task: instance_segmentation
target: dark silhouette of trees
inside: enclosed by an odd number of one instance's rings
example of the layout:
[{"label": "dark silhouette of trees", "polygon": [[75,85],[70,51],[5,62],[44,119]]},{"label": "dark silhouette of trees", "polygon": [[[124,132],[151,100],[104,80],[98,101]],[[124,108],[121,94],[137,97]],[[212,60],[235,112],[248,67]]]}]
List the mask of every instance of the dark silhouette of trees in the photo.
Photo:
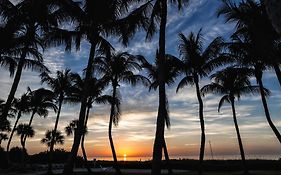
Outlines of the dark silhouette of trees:
[{"label": "dark silhouette of trees", "polygon": [[159,23],[159,39],[158,43],[159,57],[159,68],[158,72],[159,84],[159,106],[158,110],[157,123],[155,137],[153,152],[152,171],[152,175],[157,175],[161,174],[161,168],[162,150],[164,143],[165,120],[166,110],[166,95],[164,71],[165,63],[165,59],[166,51],[165,53],[166,41],[166,30],[168,10],[168,2],[171,2],[171,4],[177,4],[179,11],[185,3],[189,2],[189,0],[174,0],[170,1],[166,0],[152,0],[153,5],[150,18],[149,25],[147,29],[147,39],[151,39],[153,35],[157,32],[157,26]]},{"label": "dark silhouette of trees", "polygon": [[[66,69],[63,71],[57,71],[56,76],[57,77],[52,77],[48,75],[49,74],[45,72],[40,75],[42,83],[46,83],[52,90],[55,96],[58,105],[58,109],[55,124],[53,131],[54,133],[49,136],[57,136],[58,132],[57,131],[60,115],[63,102],[67,102],[68,97],[71,93],[73,81],[72,83],[72,77],[73,73],[71,73],[70,69]],[[53,141],[51,142],[49,146],[50,150],[49,154],[50,158],[48,166],[48,174],[52,174],[52,162],[53,156],[52,156],[54,148],[55,142],[56,137],[53,137]]]},{"label": "dark silhouette of trees", "polygon": [[205,77],[212,71],[217,67],[222,65],[223,63],[227,61],[225,58],[220,56],[220,53],[223,48],[223,39],[220,37],[215,38],[206,48],[205,50],[203,49],[204,39],[201,30],[195,35],[192,31],[187,38],[183,33],[179,33],[179,51],[181,59],[181,63],[179,68],[184,76],[182,80],[178,84],[177,91],[185,86],[190,85],[192,86],[195,85],[197,98],[199,105],[199,115],[201,130],[201,139],[199,161],[199,174],[202,174],[205,148],[205,125],[203,111],[203,101],[200,92],[200,87],[199,82],[201,78]]},{"label": "dark silhouette of trees", "polygon": [[149,85],[149,81],[145,76],[135,74],[134,71],[138,71],[142,70],[141,63],[144,57],[132,55],[125,52],[119,53],[113,53],[110,55],[104,57],[102,56],[96,58],[96,64],[95,68],[98,72],[102,74],[102,77],[110,82],[112,89],[112,96],[111,105],[109,125],[108,133],[109,137],[110,144],[114,161],[114,167],[116,170],[116,174],[121,174],[120,167],[119,169],[116,152],[114,146],[112,135],[112,125],[117,126],[121,115],[120,108],[120,98],[121,94],[118,92],[118,88],[121,82],[128,83],[134,86],[138,83],[142,83],[146,85]]}]

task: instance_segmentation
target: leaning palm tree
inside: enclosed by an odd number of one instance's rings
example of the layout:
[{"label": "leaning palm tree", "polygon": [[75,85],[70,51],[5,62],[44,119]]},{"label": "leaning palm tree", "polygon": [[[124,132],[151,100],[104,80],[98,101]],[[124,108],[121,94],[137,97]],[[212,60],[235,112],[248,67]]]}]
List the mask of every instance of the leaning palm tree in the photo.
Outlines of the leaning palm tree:
[{"label": "leaning palm tree", "polygon": [[25,157],[27,154],[25,144],[25,138],[28,137],[33,137],[35,134],[35,132],[32,127],[27,124],[19,124],[17,128],[17,134],[20,138],[20,143],[22,147],[22,152],[21,159],[23,166],[24,168],[25,166]]},{"label": "leaning palm tree", "polygon": [[[178,76],[180,72],[178,68],[180,63],[180,60],[173,56],[166,53],[164,70],[165,74],[165,85],[171,86],[175,81],[176,77]],[[159,59],[159,54],[157,50],[156,55],[156,60],[154,64],[155,65],[153,65],[148,62],[144,60],[142,65],[144,69],[148,71],[148,76],[151,82],[149,89],[150,91],[151,89],[156,90],[159,86]],[[163,141],[164,141],[162,149],[164,150],[164,152],[165,158],[168,164],[168,168],[169,174],[173,174],[170,164],[168,151],[165,140],[165,138],[163,135]],[[166,95],[165,96],[166,101],[165,106],[165,115],[164,117],[166,126],[169,130],[170,126],[169,107],[168,103],[168,99]]]},{"label": "leaning palm tree", "polygon": [[134,87],[138,83],[142,83],[146,85],[149,85],[149,81],[145,76],[135,74],[134,71],[139,71],[143,68],[140,66],[142,60],[143,62],[143,57],[139,56],[132,55],[126,52],[122,52],[120,53],[112,53],[111,55],[101,56],[96,58],[96,63],[95,68],[97,72],[101,73],[103,77],[109,81],[112,87],[112,96],[110,116],[109,123],[109,128],[108,132],[110,144],[114,161],[114,167],[116,170],[116,174],[121,174],[120,168],[119,168],[118,164],[112,136],[112,125],[117,126],[121,115],[120,110],[120,102],[116,99],[120,99],[120,93],[118,93],[118,88],[121,82],[132,84]]},{"label": "leaning palm tree", "polygon": [[14,124],[13,128],[10,134],[6,149],[7,153],[7,158],[8,164],[10,160],[9,155],[10,146],[15,130],[16,132],[17,126],[17,125],[19,121],[22,116],[22,114],[29,114],[31,112],[30,103],[30,97],[28,93],[29,92],[25,93],[19,99],[15,98],[13,104],[13,105],[17,111],[17,115],[16,120]]},{"label": "leaning palm tree", "polygon": [[68,175],[73,173],[73,166],[74,158],[76,157],[82,135],[82,131],[85,123],[85,119],[87,104],[87,98],[90,91],[89,82],[93,74],[94,59],[96,55],[97,48],[100,48],[105,51],[113,50],[111,44],[104,38],[110,35],[119,37],[123,44],[127,44],[129,39],[139,30],[136,30],[147,24],[147,19],[145,16],[150,3],[146,3],[138,8],[130,8],[131,5],[141,1],[132,1],[122,0],[118,1],[114,0],[92,1],[86,0],[81,1],[82,7],[74,1],[69,0],[69,7],[67,10],[70,14],[77,25],[75,27],[76,31],[68,31],[61,29],[55,29],[50,33],[48,34],[47,45],[60,45],[65,42],[66,46],[66,49],[71,49],[72,41],[76,41],[76,48],[79,48],[80,42],[83,38],[90,43],[90,50],[88,62],[85,71],[85,83],[83,89],[83,94],[81,100],[81,106],[79,116],[79,121],[78,132],[75,136],[70,156],[65,165],[64,174]]},{"label": "leaning palm tree", "polygon": [[236,34],[232,36],[233,40],[229,45],[229,49],[231,53],[234,53],[236,61],[238,62],[238,64],[246,66],[254,69],[254,74],[253,74],[260,88],[260,94],[265,114],[268,123],[271,128],[276,136],[279,142],[281,143],[281,135],[280,133],[274,124],[271,119],[270,113],[267,102],[266,97],[266,92],[262,89],[264,89],[263,80],[263,74],[266,69],[267,69],[268,65],[268,63],[264,61],[263,57],[258,54],[257,55],[255,42],[252,39],[252,38],[247,35],[242,35]]},{"label": "leaning palm tree", "polygon": [[164,136],[165,124],[165,117],[166,109],[165,111],[166,101],[165,97],[166,95],[165,88],[165,84],[164,80],[165,80],[164,74],[165,58],[166,53],[165,49],[166,45],[166,30],[168,10],[168,2],[179,5],[178,6],[179,11],[185,3],[189,2],[189,0],[153,0],[153,7],[151,11],[151,14],[148,28],[147,29],[147,39],[151,39],[153,35],[157,30],[157,23],[159,23],[159,39],[158,43],[159,55],[159,93],[159,106],[158,111],[156,131],[153,151],[152,170],[152,174],[157,175],[161,175],[161,168],[162,150],[164,143],[164,139],[163,141]]},{"label": "leaning palm tree", "polygon": [[199,174],[202,174],[204,156],[205,144],[205,128],[203,110],[203,101],[200,92],[200,87],[199,83],[201,78],[205,77],[216,67],[222,64],[227,61],[226,57],[220,57],[220,53],[223,47],[223,39],[220,37],[215,38],[206,48],[205,50],[203,49],[204,39],[200,30],[196,35],[192,31],[187,38],[183,33],[179,33],[179,51],[181,58],[181,63],[179,68],[184,75],[183,79],[178,84],[177,91],[185,86],[190,85],[192,86],[195,85],[197,97],[199,105],[199,115],[201,130],[201,139],[199,161]]},{"label": "leaning palm tree", "polygon": [[45,144],[49,149],[53,143],[54,144],[56,145],[57,144],[63,145],[64,143],[64,137],[61,132],[62,131],[58,131],[54,132],[54,130],[52,131],[48,130],[45,134],[45,137],[41,139],[41,143]]},{"label": "leaning palm tree", "polygon": [[[72,83],[72,75],[73,75],[70,70],[71,69],[67,69],[63,71],[57,71],[56,76],[57,77],[52,77],[47,73],[45,72],[41,74],[41,81],[42,83],[46,83],[52,90],[55,96],[56,96],[56,100],[58,104],[58,109],[55,124],[53,131],[55,133],[57,133],[57,129],[59,121],[60,114],[63,102],[67,102],[67,96],[71,93]],[[52,172],[52,163],[53,155],[55,140],[53,140],[51,143],[50,147],[49,145],[50,150],[49,154],[48,173],[49,174],[53,173]],[[54,139],[56,138],[54,137],[51,138]]]},{"label": "leaning palm tree", "polygon": [[[255,25],[249,25],[255,22],[249,22],[245,23],[244,21],[238,20],[238,27],[236,31],[232,36],[232,42],[227,44],[231,53],[233,54],[238,63],[244,66],[250,67],[254,69],[255,73],[254,75],[258,84],[260,88],[260,93],[262,102],[264,109],[265,115],[268,123],[271,128],[276,136],[279,142],[281,143],[281,135],[280,133],[272,121],[266,98],[266,94],[263,89],[264,89],[263,81],[262,80],[263,76],[263,72],[267,69],[272,65],[272,60],[268,59],[268,57],[264,51],[270,51],[267,46],[274,47],[274,45],[267,41],[268,37],[262,39],[264,35],[267,36],[271,34],[273,30],[267,30],[270,32],[260,32],[263,31],[259,28],[264,28],[263,26],[254,28]],[[229,20],[232,20],[234,14],[234,20],[237,20],[235,14],[239,14],[239,16],[243,16],[248,20],[252,21],[253,15],[252,13],[245,13],[249,15],[248,16],[243,13],[242,14],[239,12],[248,12],[250,9],[250,12],[254,11],[254,14],[261,13],[260,11],[256,12],[254,10],[262,8],[252,0],[242,1],[239,7],[238,5],[231,3],[226,3],[224,7],[220,11],[221,14],[227,14]],[[279,69],[279,64],[275,67]],[[263,19],[262,17],[257,19]],[[275,63],[279,63],[275,61]]]},{"label": "leaning palm tree", "polygon": [[[229,67],[212,75],[211,78],[213,79],[213,83],[210,84],[205,86],[201,89],[202,94],[204,95],[207,93],[211,93],[223,95],[219,103],[218,111],[220,111],[220,109],[224,103],[225,102],[226,102],[230,103],[232,108],[233,118],[237,135],[239,146],[241,156],[243,164],[244,170],[244,174],[248,174],[248,169],[246,163],[244,150],[240,133],[237,120],[235,106],[235,99],[239,100],[240,99],[242,95],[253,94],[257,93],[260,91],[259,86],[252,86],[249,79],[252,75],[253,74],[253,70],[246,68]],[[268,90],[264,89],[263,90],[267,95],[269,94]]]},{"label": "leaning palm tree", "polygon": [[[54,94],[51,90],[43,89],[45,88],[40,88],[36,90],[32,91],[30,90],[32,89],[28,88],[30,97],[30,101],[31,115],[28,125],[30,127],[31,127],[35,114],[37,114],[40,116],[45,117],[43,118],[47,117],[49,112],[48,109],[53,109],[55,113],[57,111],[57,107],[54,102]],[[25,146],[25,144],[26,140],[28,136],[26,135],[23,140]]]}]

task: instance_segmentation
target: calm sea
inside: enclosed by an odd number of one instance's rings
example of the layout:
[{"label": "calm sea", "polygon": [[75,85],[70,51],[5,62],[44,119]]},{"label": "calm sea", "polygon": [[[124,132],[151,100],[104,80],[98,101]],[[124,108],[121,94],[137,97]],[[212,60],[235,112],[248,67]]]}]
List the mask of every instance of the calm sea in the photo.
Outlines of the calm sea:
[{"label": "calm sea", "polygon": [[[240,155],[223,155],[211,157],[211,156],[206,155],[205,158],[205,160],[213,160],[211,159],[220,160],[229,160],[241,159]],[[281,155],[249,155],[245,157],[248,159],[256,159],[273,160],[277,160],[281,159]],[[145,161],[150,160],[153,158],[151,157],[131,157],[127,156],[129,157],[118,157],[118,160],[121,161]],[[170,156],[170,159],[196,159],[194,160],[198,159],[198,156]],[[89,161],[90,159],[93,160],[93,159],[100,160],[104,160],[111,161],[113,157],[109,157],[105,156],[107,157],[89,157]]]}]

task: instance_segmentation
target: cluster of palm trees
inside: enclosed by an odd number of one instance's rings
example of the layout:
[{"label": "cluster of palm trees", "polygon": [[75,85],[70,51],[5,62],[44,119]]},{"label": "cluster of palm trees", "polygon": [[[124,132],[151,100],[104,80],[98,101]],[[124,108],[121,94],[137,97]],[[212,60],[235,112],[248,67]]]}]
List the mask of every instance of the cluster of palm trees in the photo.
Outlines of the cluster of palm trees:
[{"label": "cluster of palm trees", "polygon": [[[273,27],[267,15],[263,2],[259,3],[253,0],[247,0],[237,3],[227,0],[223,0],[221,6],[217,12],[218,16],[224,16],[227,22],[236,22],[236,29],[229,39],[215,38],[207,47],[200,29],[197,34],[192,32],[188,35],[179,34],[178,57],[165,53],[167,16],[169,3],[178,5],[179,11],[189,4],[189,0],[102,0],[98,1],[86,0],[77,1],[67,0],[22,0],[15,4],[8,0],[0,0],[0,13],[2,22],[0,28],[0,65],[8,70],[14,79],[8,97],[6,101],[0,101],[0,145],[3,140],[8,140],[6,152],[9,152],[10,146],[14,132],[19,135],[22,148],[22,160],[24,165],[26,152],[25,144],[28,137],[33,137],[35,133],[32,126],[32,122],[35,115],[46,117],[50,109],[57,113],[56,120],[53,129],[46,131],[45,137],[40,141],[49,147],[49,161],[48,172],[52,174],[52,164],[54,145],[64,143],[64,137],[58,129],[61,110],[64,103],[80,103],[80,112],[77,120],[72,121],[65,129],[68,136],[73,135],[74,137],[70,155],[64,167],[64,174],[72,174],[74,163],[80,144],[85,162],[87,158],[84,142],[90,111],[95,103],[110,104],[109,126],[108,133],[116,174],[122,174],[119,167],[111,131],[113,124],[117,126],[121,114],[120,109],[121,101],[118,89],[124,82],[134,86],[140,83],[159,92],[159,104],[154,145],[153,150],[152,171],[153,175],[161,174],[161,168],[162,152],[164,151],[165,159],[169,160],[168,150],[165,140],[165,124],[168,129],[170,122],[166,87],[174,84],[181,77],[176,92],[188,85],[195,86],[199,107],[198,113],[201,129],[201,139],[198,170],[200,175],[203,173],[203,165],[205,145],[204,105],[203,96],[208,93],[222,94],[218,109],[226,102],[231,104],[234,122],[245,173],[248,173],[242,141],[237,122],[235,107],[235,100],[239,100],[242,95],[260,93],[267,121],[281,144],[281,136],[271,119],[266,98],[271,92],[265,88],[262,81],[264,70],[274,69],[281,86],[280,58],[281,54],[280,37]],[[90,45],[88,62],[82,76],[67,69],[58,72],[54,76],[44,64],[43,51],[48,48],[56,46],[64,46],[68,52],[75,46],[78,51],[81,41],[87,41]],[[121,43],[127,46],[131,38],[141,29],[146,31],[146,40],[152,39],[154,34],[159,33],[159,39],[154,65],[140,55],[135,55],[125,52],[117,52],[107,39],[109,36],[118,37]],[[50,89],[41,88],[36,90],[29,89],[19,98],[14,98],[24,69],[31,69],[40,73],[42,84],[46,84]],[[30,120],[28,124],[18,124],[23,115],[30,115]],[[201,80],[209,76],[213,82],[200,88]],[[13,128],[10,128],[9,118],[14,116],[16,118]],[[250,77],[256,77],[257,85],[251,85]],[[109,86],[112,92],[108,95],[104,94]],[[147,73],[147,77],[141,72],[144,68]],[[170,165],[168,173],[172,173]],[[92,170],[87,166],[89,173]],[[9,163],[9,154],[7,158]]]}]

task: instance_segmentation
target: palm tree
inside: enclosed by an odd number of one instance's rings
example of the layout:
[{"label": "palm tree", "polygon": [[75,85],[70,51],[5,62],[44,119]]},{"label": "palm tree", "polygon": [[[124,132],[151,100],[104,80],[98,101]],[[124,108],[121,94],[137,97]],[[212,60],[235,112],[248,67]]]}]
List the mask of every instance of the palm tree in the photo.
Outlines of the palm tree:
[{"label": "palm tree", "polygon": [[25,93],[19,99],[15,98],[13,104],[13,105],[17,111],[17,117],[10,135],[9,138],[6,149],[7,153],[7,158],[8,164],[10,161],[9,154],[10,146],[15,130],[16,132],[18,122],[22,115],[23,114],[27,114],[31,112],[30,105],[30,97],[28,93],[29,92]]},{"label": "palm tree", "polygon": [[[214,80],[213,83],[206,85],[201,89],[202,94],[204,95],[207,93],[213,93],[223,95],[219,103],[218,111],[220,111],[220,109],[224,103],[225,102],[226,102],[230,103],[232,108],[233,118],[237,135],[239,146],[241,156],[243,164],[244,170],[244,174],[248,174],[248,169],[246,164],[244,150],[240,133],[237,120],[235,106],[235,98],[240,99],[242,95],[253,94],[257,93],[260,91],[259,86],[252,86],[250,82],[249,77],[252,76],[253,72],[251,69],[245,68],[229,67],[212,75],[211,78]],[[269,94],[268,90],[264,89],[262,90],[268,93],[266,94]]]},{"label": "palm tree", "polygon": [[82,93],[81,106],[79,116],[78,132],[75,136],[73,144],[69,158],[65,165],[64,174],[68,175],[73,173],[73,161],[76,156],[83,133],[82,132],[85,122],[87,103],[87,98],[90,91],[90,86],[89,82],[93,74],[94,56],[98,47],[107,52],[113,49],[109,42],[104,37],[109,35],[118,36],[122,41],[126,45],[137,29],[147,24],[147,18],[145,18],[147,9],[150,3],[146,3],[138,8],[137,8],[132,11],[131,12],[129,6],[139,1],[135,1],[119,0],[121,1],[112,0],[94,1],[84,0],[81,7],[74,1],[69,2],[71,5],[68,11],[74,16],[75,23],[77,24],[75,31],[68,31],[61,29],[56,29],[51,33],[48,34],[47,44],[52,45],[60,45],[65,42],[66,46],[66,49],[71,49],[71,45],[72,41],[76,41],[76,47],[78,50],[81,39],[86,39],[90,44],[90,50],[88,62],[85,71],[85,82]]},{"label": "palm tree", "polygon": [[[180,60],[173,56],[166,53],[164,70],[165,74],[165,85],[166,83],[169,87],[170,86],[174,83],[176,78],[179,74],[180,72],[178,68],[179,66]],[[159,54],[157,49],[156,56],[156,60],[154,65],[153,65],[148,62],[144,60],[143,64],[142,66],[147,70],[148,74],[148,76],[151,82],[150,89],[156,90],[159,86],[159,74],[158,76],[159,68]],[[169,108],[167,95],[165,95],[166,100],[165,107],[165,115],[164,117],[166,126],[169,130],[170,126],[169,109]],[[168,164],[168,168],[169,174],[173,173],[170,165],[169,158],[168,150],[166,144],[164,136],[163,138],[162,138],[164,142],[162,148],[164,151],[165,158]]]},{"label": "palm tree", "polygon": [[11,28],[17,29],[14,34],[15,38],[16,46],[18,46],[16,59],[17,63],[16,71],[13,83],[9,94],[6,103],[6,105],[2,114],[2,118],[6,119],[8,112],[10,108],[19,84],[23,69],[30,69],[35,70],[41,72],[48,72],[48,70],[43,64],[43,59],[42,55],[39,51],[40,49],[45,50],[45,45],[42,39],[42,35],[47,32],[50,27],[56,27],[64,16],[59,14],[60,12],[60,8],[56,8],[61,1],[57,1],[43,0],[38,3],[38,1],[30,0],[23,0],[18,3],[14,6],[10,1],[2,0],[0,4],[2,10],[1,15],[4,19],[7,19],[7,26],[12,26]]},{"label": "palm tree", "polygon": [[102,74],[102,76],[110,82],[112,87],[112,96],[110,116],[108,133],[109,137],[110,144],[114,161],[114,167],[116,170],[116,174],[121,174],[121,172],[118,165],[117,158],[112,137],[112,125],[117,126],[121,115],[120,110],[120,102],[116,99],[120,99],[120,93],[118,93],[118,87],[120,86],[120,82],[128,83],[134,86],[138,83],[142,83],[148,85],[150,80],[141,75],[134,74],[134,71],[140,71],[142,68],[140,64],[143,59],[141,56],[132,55],[126,52],[122,52],[120,53],[112,53],[109,57],[108,55],[104,57],[102,56],[96,58],[96,64],[95,68],[98,72]]},{"label": "palm tree", "polygon": [[[84,147],[84,138],[87,133],[88,133],[86,124],[83,131],[83,134],[81,142],[81,147],[83,156],[85,163],[88,173],[92,174],[92,171],[89,165],[88,166],[87,157],[86,151]],[[72,120],[65,128],[65,132],[67,136],[75,135],[75,134],[77,131],[77,129],[79,121],[77,120]],[[89,112],[89,108],[88,107],[87,112]]]},{"label": "palm tree", "polygon": [[[277,138],[281,144],[281,137],[280,133],[274,124],[271,119],[270,114],[267,103],[266,96],[266,92],[262,89],[264,89],[263,80],[262,82],[263,75],[263,71],[267,69],[273,62],[267,58],[265,51],[270,51],[266,45],[267,43],[270,47],[274,47],[274,45],[268,42],[269,41],[266,37],[264,41],[262,41],[262,37],[261,37],[256,34],[262,35],[266,35],[266,33],[259,32],[255,33],[252,25],[247,25],[239,21],[238,20],[238,24],[242,23],[234,34],[232,36],[232,42],[228,44],[229,49],[234,56],[238,63],[244,66],[250,67],[254,69],[254,75],[258,84],[260,88],[260,93],[265,113],[266,118],[270,126]],[[232,18],[232,13],[236,14],[241,11],[243,12],[252,9],[260,8],[255,2],[251,0],[247,0],[246,2],[242,2],[238,7],[234,4],[230,3],[226,3],[225,6],[220,11],[221,14],[228,14],[228,19],[231,20]],[[248,33],[248,29],[251,29]],[[246,18],[248,17],[244,15]],[[249,16],[252,17],[253,15]]]},{"label": "palm tree", "polygon": [[25,166],[25,157],[27,154],[25,146],[25,138],[28,137],[33,137],[35,134],[35,132],[32,127],[26,124],[19,124],[17,128],[17,135],[20,136],[20,141],[22,148],[22,152],[21,159],[23,166],[24,168]]},{"label": "palm tree", "polygon": [[[45,88],[40,88],[36,90],[32,91],[30,90],[32,89],[28,88],[30,97],[30,101],[31,115],[28,125],[30,128],[35,114],[37,114],[45,118],[46,117],[48,116],[48,109],[53,109],[55,113],[56,111],[57,113],[57,107],[53,101],[54,99],[54,94],[51,90],[43,89]],[[26,134],[23,139],[24,145],[28,136]]]},{"label": "palm tree", "polygon": [[41,143],[45,144],[48,146],[46,147],[51,147],[52,144],[56,144],[54,145],[58,144],[63,145],[64,143],[64,137],[60,131],[58,131],[54,132],[54,130],[52,131],[48,130],[47,132],[46,130],[45,136],[46,137],[42,138]]},{"label": "palm tree", "polygon": [[[63,102],[66,100],[67,100],[67,96],[71,93],[72,81],[72,75],[73,75],[70,70],[71,69],[66,69],[63,71],[57,71],[56,76],[56,77],[52,78],[54,77],[49,76],[49,74],[45,72],[41,74],[41,82],[44,83],[48,84],[48,85],[52,90],[55,96],[56,96],[56,100],[58,104],[58,108],[57,115],[54,128],[52,132],[57,133],[57,129],[59,121],[60,114]],[[53,139],[50,146],[49,145],[50,150],[49,154],[48,173],[49,174],[53,173],[52,172],[52,163],[55,140],[54,141],[55,137],[52,137]]]},{"label": "palm tree", "polygon": [[216,67],[226,62],[225,57],[220,57],[220,53],[223,45],[223,41],[221,37],[216,38],[207,46],[205,50],[203,50],[203,42],[204,40],[200,29],[200,31],[195,35],[192,31],[187,38],[183,33],[179,33],[179,51],[181,58],[181,64],[180,69],[184,75],[183,79],[178,84],[177,91],[185,86],[189,85],[193,86],[195,84],[197,97],[199,105],[199,116],[201,128],[201,140],[199,160],[199,174],[202,174],[204,156],[205,144],[205,128],[203,110],[203,101],[200,92],[200,87],[199,82],[201,78],[205,77]]},{"label": "palm tree", "polygon": [[[159,55],[159,73],[158,71],[159,77],[159,106],[158,111],[156,131],[153,151],[152,172],[153,175],[157,175],[161,174],[161,168],[162,150],[164,143],[164,139],[163,141],[164,136],[165,124],[165,115],[166,111],[165,108],[166,104],[166,100],[165,95],[166,97],[164,70],[165,63],[164,63],[166,52],[165,54],[166,40],[165,42],[166,36],[166,32],[167,18],[168,10],[167,3],[168,5],[168,0],[153,0],[153,7],[151,11],[151,15],[149,25],[147,29],[147,39],[150,39],[156,31],[157,22],[159,22],[159,39],[158,43]],[[171,0],[170,2],[178,5],[178,9],[181,9],[183,4],[189,2],[189,0]]]},{"label": "palm tree", "polygon": [[[101,103],[105,104],[106,103],[110,103],[111,100],[112,102],[112,97],[108,95],[103,95],[103,92],[106,87],[108,83],[108,82],[103,79],[101,79],[91,78],[90,83],[91,90],[87,101],[87,108],[85,121],[84,128],[86,128],[90,113],[90,111],[92,108],[94,103],[101,104]],[[81,99],[83,86],[85,82],[84,81],[79,74],[74,74],[72,77],[74,83],[72,93],[70,99],[70,100],[75,101],[80,101]],[[81,143],[81,147],[84,159],[86,163],[88,162],[87,157],[86,151],[84,146],[85,134],[86,134],[85,132],[82,136]],[[91,172],[91,170],[92,169],[88,168],[89,172]]]},{"label": "palm tree", "polygon": [[2,141],[8,140],[8,138],[7,134],[3,133],[0,133],[0,149],[1,147]]}]

